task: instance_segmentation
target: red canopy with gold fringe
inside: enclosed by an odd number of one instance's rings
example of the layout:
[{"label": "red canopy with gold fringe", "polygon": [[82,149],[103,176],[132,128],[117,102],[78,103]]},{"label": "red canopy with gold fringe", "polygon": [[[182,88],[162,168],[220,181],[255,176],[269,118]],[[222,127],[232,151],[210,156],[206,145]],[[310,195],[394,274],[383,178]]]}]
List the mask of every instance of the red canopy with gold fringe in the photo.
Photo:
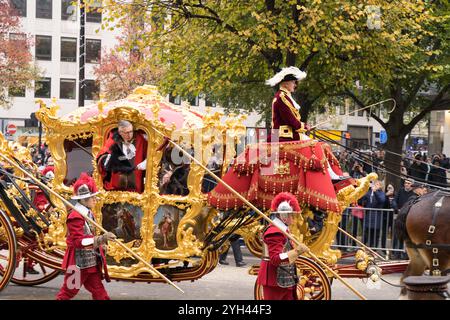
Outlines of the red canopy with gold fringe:
[{"label": "red canopy with gold fringe", "polygon": [[[307,205],[317,209],[339,213],[340,211],[335,189],[328,171],[328,162],[336,174],[343,175],[338,162],[334,156],[329,145],[325,143],[312,140],[274,143],[263,143],[247,146],[244,152],[236,158],[232,168],[224,175],[223,180],[253,204],[264,211],[270,208],[270,204],[275,195],[281,192],[289,192],[295,195],[301,205]],[[208,203],[221,210],[236,209],[244,205],[243,201],[238,198],[220,182],[208,195]]]}]

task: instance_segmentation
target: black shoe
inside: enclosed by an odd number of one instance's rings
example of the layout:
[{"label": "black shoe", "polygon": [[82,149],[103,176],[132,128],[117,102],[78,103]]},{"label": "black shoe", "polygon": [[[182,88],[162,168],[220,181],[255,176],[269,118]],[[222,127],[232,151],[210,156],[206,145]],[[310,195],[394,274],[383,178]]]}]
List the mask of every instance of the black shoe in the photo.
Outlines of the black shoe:
[{"label": "black shoe", "polygon": [[229,265],[229,263],[224,260],[219,260],[219,264],[224,265]]},{"label": "black shoe", "polygon": [[236,262],[236,266],[239,267],[247,266],[246,265],[246,263],[242,261],[240,262]]},{"label": "black shoe", "polygon": [[39,274],[39,271],[38,271],[31,267],[30,267],[26,269],[26,273],[31,274]]}]

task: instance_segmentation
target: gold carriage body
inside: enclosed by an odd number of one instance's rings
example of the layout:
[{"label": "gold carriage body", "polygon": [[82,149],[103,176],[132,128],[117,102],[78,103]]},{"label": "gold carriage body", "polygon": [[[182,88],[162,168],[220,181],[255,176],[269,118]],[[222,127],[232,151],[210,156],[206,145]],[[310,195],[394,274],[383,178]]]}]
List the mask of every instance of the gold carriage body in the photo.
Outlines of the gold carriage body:
[{"label": "gold carriage body", "polygon": [[[164,137],[156,130],[186,146],[192,145],[197,153],[196,157],[206,166],[218,137],[230,136],[236,137],[245,133],[245,127],[241,124],[243,117],[230,119],[222,125],[220,121],[222,114],[218,113],[202,115],[185,107],[171,104],[159,95],[156,88],[152,86],[145,86],[137,89],[125,99],[108,103],[101,101],[94,105],[81,108],[60,118],[56,117],[57,105],[49,107],[42,105],[36,116],[43,122],[46,133],[46,140],[55,164],[55,176],[52,189],[69,199],[72,193],[70,182],[83,171],[91,173],[96,181],[99,191],[99,199],[94,212],[97,221],[104,224],[104,208],[122,204],[129,209],[140,213],[140,238],[123,242],[147,261],[155,259],[175,260],[210,269],[215,262],[217,253],[212,257],[203,247],[202,239],[207,232],[216,211],[205,206],[206,195],[201,192],[201,185],[205,171],[198,164],[190,163],[187,181],[189,193],[185,196],[169,194],[161,195],[158,185],[160,166],[163,151],[156,150],[164,143]],[[148,138],[146,175],[143,193],[105,190],[95,159],[112,129],[117,128],[118,120],[127,120],[133,123],[135,130],[143,130]],[[131,259],[121,247],[111,242],[108,249],[110,275],[117,278],[132,278],[142,274],[151,274],[150,270],[143,264]],[[177,225],[171,233],[171,245],[162,248],[155,239],[159,230],[158,219],[166,209],[177,215]],[[63,248],[65,245],[66,217],[63,215],[54,221],[45,237],[46,242]],[[52,197],[53,202],[65,212],[63,203]],[[92,156],[81,150],[77,146],[91,152]],[[70,168],[75,162],[76,169]],[[76,148],[77,154],[71,154]]]},{"label": "gold carriage body", "polygon": [[[243,117],[230,117],[222,124],[220,113],[202,115],[183,106],[174,105],[164,100],[153,86],[145,86],[137,89],[125,99],[112,102],[102,102],[82,108],[60,118],[56,116],[57,106],[55,102],[49,108],[42,103],[36,115],[44,125],[47,143],[55,164],[55,177],[52,183],[54,190],[68,199],[72,196],[71,182],[83,171],[91,172],[99,189],[99,200],[94,211],[96,220],[105,226],[105,208],[121,205],[131,211],[140,212],[140,219],[138,224],[139,238],[130,239],[118,236],[130,248],[145,259],[155,264],[162,261],[163,267],[184,263],[184,269],[170,273],[174,281],[197,279],[213,269],[218,261],[218,251],[206,249],[202,240],[215,224],[216,210],[206,205],[206,194],[202,193],[201,186],[206,171],[194,162],[190,163],[187,183],[188,195],[161,194],[159,187],[161,160],[164,152],[158,148],[164,143],[164,138],[158,131],[182,145],[193,148],[195,156],[206,167],[217,142],[226,144],[223,167],[227,168],[235,153],[235,145],[246,132],[246,128],[242,125]],[[133,123],[135,130],[143,130],[148,137],[147,164],[143,193],[115,191],[108,191],[103,188],[103,182],[95,160],[112,129],[117,128],[118,120],[127,120]],[[310,236],[304,221],[311,212],[306,208],[292,228],[292,234],[309,245],[314,253],[330,265],[335,264],[340,255],[340,251],[331,249],[341,217],[339,214],[329,214],[325,221],[325,226],[318,236]],[[163,281],[143,264],[134,260],[117,244],[111,242],[108,248],[108,260],[110,276],[117,279],[152,281]],[[65,249],[66,218],[67,212],[63,202],[52,196],[52,201],[57,206],[58,218],[54,217],[43,241],[48,250]],[[252,253],[259,257],[261,253],[260,233],[264,226],[258,218],[251,223],[239,228],[236,233],[241,235]],[[339,192],[338,199],[343,209],[368,191],[370,176],[360,180],[357,187],[349,186]],[[167,246],[161,245],[161,228],[162,211],[169,208],[177,214],[177,223],[171,235],[172,243]],[[220,232],[227,233],[232,224]]]}]

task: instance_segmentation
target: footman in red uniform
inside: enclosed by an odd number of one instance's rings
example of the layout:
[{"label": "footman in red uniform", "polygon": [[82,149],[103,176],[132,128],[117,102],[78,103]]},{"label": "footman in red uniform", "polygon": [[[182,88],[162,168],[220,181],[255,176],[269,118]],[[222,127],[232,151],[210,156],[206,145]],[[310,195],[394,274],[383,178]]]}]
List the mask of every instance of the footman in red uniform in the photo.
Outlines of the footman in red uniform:
[{"label": "footman in red uniform", "polygon": [[264,232],[263,237],[263,254],[260,269],[258,275],[257,283],[263,287],[263,294],[264,300],[296,300],[296,287],[298,280],[295,262],[298,256],[310,250],[305,244],[300,244],[295,248],[291,241],[279,230],[283,230],[289,233],[288,227],[293,221],[294,214],[300,214],[300,207],[295,196],[286,192],[284,192],[277,195],[272,201],[271,208],[274,225],[269,225]]},{"label": "footman in red uniform", "polygon": [[107,270],[103,246],[116,237],[113,233],[109,232],[99,236],[95,236],[94,226],[90,225],[84,216],[95,219],[91,209],[95,206],[97,190],[94,179],[83,172],[80,177],[73,186],[74,192],[72,199],[79,200],[75,206],[76,210],[70,211],[67,220],[67,247],[62,265],[63,269],[66,271],[63,285],[56,297],[57,300],[68,300],[74,297],[83,285],[91,294],[94,300],[110,300],[102,282],[103,278],[108,282],[110,281]]}]

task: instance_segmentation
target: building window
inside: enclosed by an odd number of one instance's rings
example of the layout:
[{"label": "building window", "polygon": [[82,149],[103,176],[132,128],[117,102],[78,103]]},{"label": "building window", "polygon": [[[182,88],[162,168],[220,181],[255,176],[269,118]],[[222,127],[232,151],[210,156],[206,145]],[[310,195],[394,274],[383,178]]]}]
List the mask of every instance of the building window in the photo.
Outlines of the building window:
[{"label": "building window", "polygon": [[25,17],[27,16],[27,7],[26,0],[11,0],[11,4],[17,13],[18,16]]},{"label": "building window", "polygon": [[101,40],[91,39],[86,39],[86,63],[100,63],[101,55]]},{"label": "building window", "polygon": [[205,99],[205,105],[206,107],[210,106],[212,107],[216,107],[216,102],[214,102],[212,98],[208,96],[206,96]]},{"label": "building window", "polygon": [[169,102],[174,103],[172,104],[180,105],[181,103],[181,97],[179,95],[175,96],[174,97],[171,93],[169,96]]},{"label": "building window", "polygon": [[345,105],[341,105],[337,108],[339,108],[339,114],[341,115],[345,115],[346,113],[346,107]]},{"label": "building window", "polygon": [[361,117],[364,116],[364,110],[358,110],[357,114],[359,114],[357,115]]},{"label": "building window", "polygon": [[35,82],[35,97],[38,98],[50,98],[51,94],[51,78],[43,78],[42,80],[38,81]]},{"label": "building window", "polygon": [[51,60],[52,44],[52,37],[50,36],[44,36],[36,35],[36,52],[35,52],[37,61],[38,60]]},{"label": "building window", "polygon": [[62,0],[61,9],[61,20],[71,20],[75,21],[77,13],[76,6],[72,5],[73,0]]},{"label": "building window", "polygon": [[76,62],[77,60],[77,39],[75,38],[70,38],[62,37],[61,40],[61,61],[68,62]]},{"label": "building window", "polygon": [[99,95],[99,87],[95,80],[85,80],[85,100],[97,100]]},{"label": "building window", "polygon": [[26,41],[27,37],[26,38],[26,34],[22,33],[10,33],[9,35],[9,39],[12,41]]},{"label": "building window", "polygon": [[190,97],[189,100],[188,99],[190,105],[193,106],[199,106],[199,97],[197,96],[193,97]]},{"label": "building window", "polygon": [[101,23],[102,19],[101,6],[101,1],[94,1],[93,6],[92,4],[88,12],[86,14],[86,22],[99,23]]},{"label": "building window", "polygon": [[47,19],[52,19],[52,0],[36,0],[36,18]]},{"label": "building window", "polygon": [[61,79],[60,82],[60,98],[63,99],[75,99],[76,97],[76,80],[74,79]]},{"label": "building window", "polygon": [[8,89],[8,95],[12,97],[25,97],[25,86],[21,87],[12,87]]}]

